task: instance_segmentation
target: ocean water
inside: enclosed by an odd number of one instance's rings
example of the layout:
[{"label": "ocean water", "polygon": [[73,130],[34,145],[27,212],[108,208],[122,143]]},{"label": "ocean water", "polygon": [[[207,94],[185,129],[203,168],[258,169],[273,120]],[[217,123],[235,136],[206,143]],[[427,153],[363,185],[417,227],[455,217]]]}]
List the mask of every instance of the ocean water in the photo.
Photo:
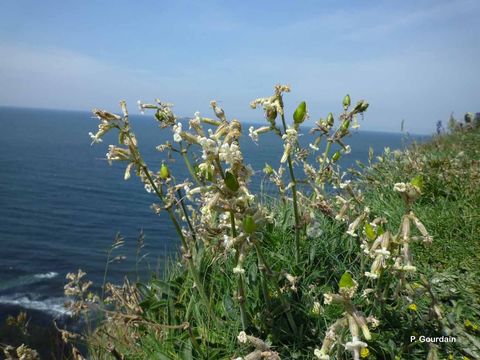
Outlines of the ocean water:
[{"label": "ocean water", "polygon": [[[128,181],[123,180],[124,164],[109,165],[104,159],[108,143],[115,143],[115,136],[107,137],[103,143],[91,146],[88,132],[96,129],[98,122],[87,112],[77,112],[8,108],[0,108],[0,142],[2,146],[0,153],[0,323],[10,309],[19,307],[57,317],[65,316],[63,290],[66,273],[81,268],[97,286],[102,283],[106,260],[106,249],[111,245],[116,233],[120,232],[127,242],[115,255],[127,255],[126,261],[110,264],[108,281],[120,282],[125,275],[144,278],[151,272],[160,272],[169,256],[176,253],[178,245],[173,228],[167,218],[153,214],[149,207],[156,198],[144,191],[142,184],[134,176]],[[352,153],[340,160],[345,167],[353,166],[356,160],[366,161],[369,147],[373,147],[378,155],[387,145],[393,149],[401,148],[410,141],[419,137],[411,137],[408,141],[400,134],[361,131],[346,140],[352,147]],[[154,147],[172,137],[170,130],[161,130],[151,116],[131,116],[132,125],[139,141],[139,145],[149,166],[157,169],[164,154],[158,152]],[[254,191],[260,192],[261,170],[266,162],[277,167],[282,148],[277,139],[267,135],[256,146],[246,135],[242,142],[246,160],[259,172],[252,184]],[[137,238],[142,229],[145,235],[143,254],[149,254],[140,264],[138,275],[135,270],[135,251]],[[171,163],[172,171],[178,179],[186,178],[188,173],[180,166]],[[309,142],[306,134],[300,141]]]}]

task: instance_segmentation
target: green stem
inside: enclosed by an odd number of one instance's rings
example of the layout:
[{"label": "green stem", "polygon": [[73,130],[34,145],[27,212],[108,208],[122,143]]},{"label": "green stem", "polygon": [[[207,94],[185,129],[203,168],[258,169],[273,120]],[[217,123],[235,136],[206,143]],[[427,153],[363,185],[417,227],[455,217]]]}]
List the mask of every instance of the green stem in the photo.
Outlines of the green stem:
[{"label": "green stem", "polygon": [[331,147],[333,140],[329,139],[327,141],[327,145],[325,151],[323,155],[322,169],[321,172],[323,172],[327,165],[327,161],[328,157]]},{"label": "green stem", "polygon": [[192,234],[192,237],[194,241],[194,245],[196,245],[196,234],[192,224],[189,217],[188,212],[184,203],[183,197],[180,189],[178,189],[177,192],[179,199],[180,205],[181,203],[182,210],[186,219],[187,224]]},{"label": "green stem", "polygon": [[[239,302],[241,323],[242,325],[242,330],[246,330],[247,319],[245,305],[245,286],[243,276],[243,274],[239,273],[237,283],[238,291],[238,295],[237,297]],[[230,214],[231,228],[232,236],[234,239],[237,235],[236,229],[234,212],[230,210]],[[240,259],[242,243],[237,247],[236,256],[236,266],[238,267],[240,264]]]},{"label": "green stem", "polygon": [[198,185],[200,185],[200,182],[194,170],[188,157],[187,151],[183,146],[181,142],[180,144],[180,151],[181,153],[188,170],[194,180],[197,184]]},{"label": "green stem", "polygon": [[[185,257],[188,261],[189,269],[193,278],[197,289],[204,303],[207,308],[209,315],[213,317],[213,313],[210,304],[203,287],[203,283],[201,282],[190,251],[187,243],[180,226],[171,207],[169,207],[166,209],[169,215],[177,233],[180,238],[181,242],[185,252]],[[150,184],[159,198],[165,203],[164,197],[154,182],[150,174],[146,165],[142,165],[142,169],[148,180]]]},{"label": "green stem", "polygon": [[[293,165],[290,153],[287,158],[292,185],[291,189],[292,189],[293,204],[294,208],[295,228],[295,259],[298,264],[300,255],[300,232],[301,228],[300,223],[300,219],[298,207],[297,192],[297,184],[293,169]],[[286,133],[287,128],[284,113],[281,116],[284,132]],[[283,101],[280,96],[280,104],[283,109]]]},{"label": "green stem", "polygon": [[109,265],[110,261],[111,251],[112,253],[112,249],[111,246],[107,252],[107,261],[105,266],[103,279],[102,288],[102,293],[101,298],[103,301],[105,291],[106,281],[108,270]]}]

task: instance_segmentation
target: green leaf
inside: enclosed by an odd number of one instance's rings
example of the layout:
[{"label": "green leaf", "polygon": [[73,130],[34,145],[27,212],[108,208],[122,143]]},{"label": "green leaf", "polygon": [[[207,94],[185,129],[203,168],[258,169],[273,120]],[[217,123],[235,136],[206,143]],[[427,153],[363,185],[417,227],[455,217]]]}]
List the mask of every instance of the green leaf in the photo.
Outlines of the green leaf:
[{"label": "green leaf", "polygon": [[239,184],[237,179],[234,174],[230,173],[232,172],[227,171],[225,174],[225,179],[224,181],[228,189],[229,189],[234,192],[236,192],[239,188]]},{"label": "green leaf", "polygon": [[422,175],[417,175],[411,180],[410,184],[416,187],[421,191],[423,190],[424,180]]},{"label": "green leaf", "polygon": [[304,101],[300,103],[296,109],[293,115],[294,122],[297,124],[300,124],[305,120],[306,116],[306,102]]},{"label": "green leaf", "polygon": [[354,282],[350,273],[346,272],[342,275],[342,276],[339,283],[339,287],[342,288],[351,288],[355,286],[355,282]]},{"label": "green leaf", "polygon": [[369,240],[374,240],[376,237],[375,231],[370,223],[366,222],[365,225],[364,230]]}]

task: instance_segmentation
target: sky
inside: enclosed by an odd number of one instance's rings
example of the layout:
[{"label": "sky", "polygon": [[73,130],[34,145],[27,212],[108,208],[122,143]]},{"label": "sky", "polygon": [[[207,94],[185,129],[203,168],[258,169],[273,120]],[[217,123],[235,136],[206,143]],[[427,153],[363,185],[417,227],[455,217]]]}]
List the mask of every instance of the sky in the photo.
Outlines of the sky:
[{"label": "sky", "polygon": [[250,122],[262,122],[262,111],[250,109],[249,104],[252,99],[271,95],[275,83],[290,84],[292,91],[284,97],[288,113],[292,113],[299,102],[305,99],[312,123],[331,112],[339,114],[343,97],[348,92],[354,101],[365,98],[371,105],[361,125],[364,130],[399,131],[402,120],[410,133],[432,133],[438,120],[447,121],[451,113],[461,119],[466,111],[479,112],[480,76],[480,0],[328,1],[223,1],[83,0],[5,0],[0,2],[0,106],[13,106],[81,110],[87,111],[94,107],[118,112],[118,101],[125,98],[135,114],[137,100],[150,101],[157,98],[175,104],[174,111],[179,116],[191,116],[198,110],[205,116],[213,116],[208,103],[215,98],[224,109],[228,117]]}]

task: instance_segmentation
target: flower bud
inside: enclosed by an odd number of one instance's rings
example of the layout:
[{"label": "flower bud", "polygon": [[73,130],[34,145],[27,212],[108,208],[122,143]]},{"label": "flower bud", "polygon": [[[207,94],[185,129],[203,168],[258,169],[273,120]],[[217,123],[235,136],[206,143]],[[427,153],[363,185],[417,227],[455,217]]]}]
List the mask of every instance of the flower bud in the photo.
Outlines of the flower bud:
[{"label": "flower bud", "polygon": [[366,111],[369,106],[369,104],[364,100],[359,100],[354,109],[355,112],[361,113],[365,111]]},{"label": "flower bud", "polygon": [[424,180],[422,175],[417,175],[412,179],[410,183],[415,187],[421,192],[422,192],[423,188]]},{"label": "flower bud", "polygon": [[334,153],[332,157],[332,162],[335,162],[339,160],[341,155],[339,151],[338,151]]},{"label": "flower bud", "polygon": [[251,234],[255,231],[257,226],[252,216],[250,215],[248,215],[244,218],[243,223],[243,227],[245,231],[247,234]]},{"label": "flower bud", "polygon": [[326,120],[327,124],[327,125],[332,126],[334,123],[334,117],[332,113],[330,112],[328,115]]},{"label": "flower bud", "polygon": [[295,124],[300,124],[305,120],[307,112],[306,109],[306,102],[304,101],[300,103],[296,109],[293,115],[293,117]]},{"label": "flower bud", "polygon": [[365,112],[369,106],[369,103],[364,100],[363,99],[362,104],[361,112]]},{"label": "flower bud", "polygon": [[239,188],[239,184],[237,179],[234,174],[230,173],[232,172],[227,171],[225,174],[225,179],[224,181],[227,188],[234,192],[236,192]]},{"label": "flower bud", "polygon": [[345,110],[348,109],[348,108],[351,104],[351,100],[349,94],[348,94],[344,97],[343,101],[343,105]]},{"label": "flower bud", "polygon": [[369,240],[374,240],[376,237],[375,231],[370,223],[366,222],[365,225],[364,230],[366,235]]},{"label": "flower bud", "polygon": [[168,167],[163,163],[161,166],[159,174],[161,178],[165,180],[169,178],[170,177],[170,173]]},{"label": "flower bud", "polygon": [[342,275],[342,276],[339,283],[339,287],[342,288],[351,288],[355,287],[355,283],[350,273],[346,272]]},{"label": "flower bud", "polygon": [[340,128],[341,132],[343,133],[347,133],[349,128],[350,124],[351,121],[349,120],[345,120],[342,124]]}]

